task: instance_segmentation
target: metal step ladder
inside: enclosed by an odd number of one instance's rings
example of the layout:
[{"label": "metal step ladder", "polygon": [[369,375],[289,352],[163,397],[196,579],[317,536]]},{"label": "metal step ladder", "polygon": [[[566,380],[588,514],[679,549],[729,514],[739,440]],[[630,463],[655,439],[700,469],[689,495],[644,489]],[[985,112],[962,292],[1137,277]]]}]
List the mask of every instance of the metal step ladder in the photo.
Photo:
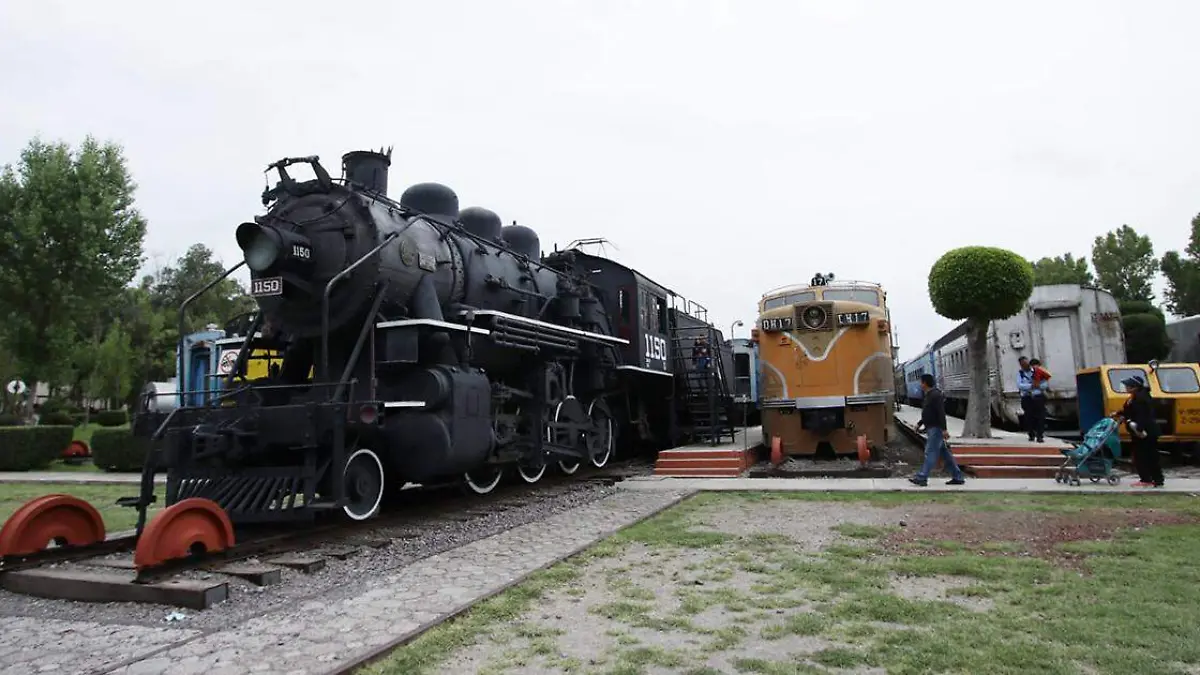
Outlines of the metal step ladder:
[{"label": "metal step ladder", "polygon": [[[693,326],[679,326],[676,313],[670,313],[670,323],[673,351],[673,367],[676,381],[683,384],[682,391],[677,390],[676,403],[681,421],[690,428],[695,441],[717,445],[728,436],[729,443],[736,441],[732,420],[732,397],[725,377],[723,360],[717,333],[711,325]],[[693,347],[701,337],[708,342],[707,362],[703,356],[693,356]]]}]

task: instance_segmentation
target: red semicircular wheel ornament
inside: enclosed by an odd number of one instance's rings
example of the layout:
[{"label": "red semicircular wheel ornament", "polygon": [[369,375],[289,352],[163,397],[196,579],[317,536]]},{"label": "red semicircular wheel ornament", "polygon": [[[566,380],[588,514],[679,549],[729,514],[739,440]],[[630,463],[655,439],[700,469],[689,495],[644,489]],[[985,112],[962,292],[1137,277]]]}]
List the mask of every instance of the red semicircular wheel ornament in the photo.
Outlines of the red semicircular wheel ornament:
[{"label": "red semicircular wheel ornament", "polygon": [[770,446],[771,450],[770,458],[773,465],[777,466],[783,463],[784,459],[782,448],[782,439],[778,436],[772,437]]},{"label": "red semicircular wheel ornament", "polygon": [[202,498],[188,498],[174,504],[157,514],[144,529],[136,547],[134,561],[137,570],[158,566],[169,561],[183,559],[199,553],[210,553],[225,550],[233,546],[235,542],[234,531],[230,520],[224,510],[214,501]]},{"label": "red semicircular wheel ornament", "polygon": [[865,435],[859,435],[856,440],[858,459],[862,465],[866,465],[870,460],[870,449]]},{"label": "red semicircular wheel ornament", "polygon": [[0,528],[0,556],[30,555],[45,549],[52,543],[62,546],[86,546],[103,541],[105,537],[105,528],[102,517],[95,507],[76,497],[63,494],[52,494],[36,498],[20,507]]}]

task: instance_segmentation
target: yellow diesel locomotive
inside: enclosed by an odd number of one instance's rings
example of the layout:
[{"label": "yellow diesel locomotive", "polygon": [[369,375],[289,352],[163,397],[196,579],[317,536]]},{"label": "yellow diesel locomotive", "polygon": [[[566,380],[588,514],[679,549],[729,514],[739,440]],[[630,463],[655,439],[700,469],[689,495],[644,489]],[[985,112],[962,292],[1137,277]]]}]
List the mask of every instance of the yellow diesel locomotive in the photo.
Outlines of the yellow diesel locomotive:
[{"label": "yellow diesel locomotive", "polygon": [[808,285],[793,285],[764,293],[759,303],[759,318],[752,338],[757,342],[761,376],[760,405],[764,434],[775,456],[835,455],[856,453],[863,458],[889,441],[894,417],[893,365],[889,316],[884,289],[878,284],[866,282],[834,282],[834,274],[816,274]]}]

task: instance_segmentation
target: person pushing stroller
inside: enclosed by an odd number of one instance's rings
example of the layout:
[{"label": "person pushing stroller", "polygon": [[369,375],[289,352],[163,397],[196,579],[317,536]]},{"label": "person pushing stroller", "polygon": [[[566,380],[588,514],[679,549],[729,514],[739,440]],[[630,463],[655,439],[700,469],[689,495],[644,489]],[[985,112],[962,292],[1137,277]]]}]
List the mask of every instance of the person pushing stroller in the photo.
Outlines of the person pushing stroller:
[{"label": "person pushing stroller", "polygon": [[1141,377],[1135,375],[1121,381],[1130,396],[1116,417],[1126,425],[1133,442],[1135,467],[1141,480],[1134,487],[1164,487],[1164,478],[1161,468],[1157,445],[1157,441],[1160,434],[1153,399],[1145,382]]}]

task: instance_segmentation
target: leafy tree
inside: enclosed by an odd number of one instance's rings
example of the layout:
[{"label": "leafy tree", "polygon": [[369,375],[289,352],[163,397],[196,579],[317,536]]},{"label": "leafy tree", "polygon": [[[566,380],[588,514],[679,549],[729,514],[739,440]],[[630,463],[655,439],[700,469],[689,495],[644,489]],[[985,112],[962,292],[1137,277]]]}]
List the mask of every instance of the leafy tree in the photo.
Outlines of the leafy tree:
[{"label": "leafy tree", "polygon": [[1175,251],[1166,252],[1161,261],[1161,269],[1167,280],[1166,303],[1168,310],[1176,316],[1189,316],[1200,314],[1200,214],[1191,220],[1191,232],[1188,244],[1184,251],[1184,257]]},{"label": "leafy tree", "polygon": [[[203,244],[195,244],[173,264],[163,268],[143,280],[142,287],[150,293],[151,302],[156,308],[170,313],[170,326],[176,326],[178,319],[178,311],[184,300],[208,283],[223,274],[226,268],[224,264],[215,258],[213,252]],[[191,332],[203,329],[206,324],[213,323],[222,326],[236,315],[253,310],[256,305],[236,279],[228,278],[223,280],[215,287],[189,305],[185,319],[187,331]]]},{"label": "leafy tree", "polygon": [[1035,286],[1041,286],[1059,284],[1070,284],[1093,285],[1095,281],[1085,258],[1075,259],[1071,253],[1067,253],[1053,258],[1044,257],[1032,263]]},{"label": "leafy tree", "polygon": [[35,138],[21,153],[17,168],[7,164],[0,173],[0,311],[7,317],[9,334],[8,347],[31,388],[38,381],[61,382],[70,377],[77,324],[112,302],[135,275],[142,261],[142,244],[147,224],[133,205],[135,185],[127,169],[121,147],[111,143],[101,144],[89,136],[74,153],[66,143],[45,143]]},{"label": "leafy tree", "polygon": [[1020,311],[1032,293],[1034,274],[1032,265],[1019,255],[1005,249],[977,246],[970,246],[948,251],[933,265],[928,278],[929,295],[935,311],[942,316],[955,320],[966,320],[971,385],[963,436],[973,438],[990,437],[990,398],[988,392],[989,373],[986,350],[987,329],[991,321],[1010,317]]},{"label": "leafy tree", "polygon": [[87,389],[89,396],[106,399],[110,405],[127,397],[130,393],[133,356],[129,337],[119,320],[111,323],[103,340],[92,348],[94,355],[94,364],[89,374]]},{"label": "leafy tree", "polygon": [[165,381],[175,373],[174,361],[178,338],[177,319],[176,313],[155,306],[149,291],[143,287],[126,289],[121,299],[122,304],[121,313],[123,330],[127,333],[131,349],[130,370],[130,387],[124,398],[132,405],[141,389],[147,382]]},{"label": "leafy tree", "polygon": [[1092,263],[1100,286],[1111,293],[1118,301],[1139,300],[1151,301],[1153,297],[1151,286],[1154,276],[1158,269],[1158,261],[1153,254],[1153,246],[1148,236],[1140,235],[1130,226],[1123,224],[1120,228],[1094,240],[1092,251]]},{"label": "leafy tree", "polygon": [[1126,345],[1126,361],[1130,363],[1145,363],[1152,359],[1161,359],[1166,357],[1172,346],[1172,342],[1167,332],[1164,313],[1150,302],[1140,301],[1118,302]]}]

